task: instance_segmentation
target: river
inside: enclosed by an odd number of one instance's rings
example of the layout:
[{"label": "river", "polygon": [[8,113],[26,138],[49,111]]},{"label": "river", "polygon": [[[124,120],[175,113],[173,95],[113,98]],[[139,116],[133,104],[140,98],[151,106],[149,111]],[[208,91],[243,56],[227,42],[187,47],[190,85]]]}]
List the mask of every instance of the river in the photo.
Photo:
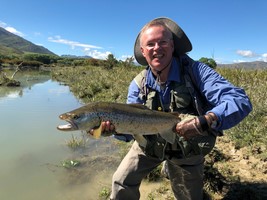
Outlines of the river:
[{"label": "river", "polygon": [[[78,131],[71,133],[62,132],[57,130],[56,126],[63,123],[58,117],[61,113],[77,108],[83,104],[73,96],[68,87],[51,80],[49,75],[29,74],[23,74],[18,75],[22,83],[21,87],[14,88],[0,87],[0,195],[0,199],[17,200],[66,200],[70,199],[81,200],[94,200],[98,199],[99,193],[104,187],[110,188],[111,177],[118,164],[119,153],[112,137],[106,138],[102,138],[98,140],[84,137],[84,133]],[[66,143],[73,138],[80,139],[84,139],[85,145],[78,150],[74,150],[68,147]],[[79,166],[68,169],[63,167],[62,163],[71,160],[79,160]]]}]

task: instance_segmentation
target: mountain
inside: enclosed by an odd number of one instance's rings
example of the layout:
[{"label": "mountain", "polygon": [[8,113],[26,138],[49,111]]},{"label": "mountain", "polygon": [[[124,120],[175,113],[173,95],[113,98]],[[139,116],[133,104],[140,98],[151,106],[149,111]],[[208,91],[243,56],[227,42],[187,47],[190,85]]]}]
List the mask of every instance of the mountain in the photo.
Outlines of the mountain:
[{"label": "mountain", "polygon": [[69,55],[62,55],[60,56],[64,58],[68,58],[81,59],[88,59],[93,57],[90,56],[83,56]]},{"label": "mountain", "polygon": [[253,69],[267,69],[267,62],[259,61],[255,61],[253,62],[244,62],[229,64],[217,64],[218,67],[232,68],[236,68]]},{"label": "mountain", "polygon": [[57,55],[42,46],[36,45],[29,41],[25,40],[25,39],[10,32],[1,27],[0,28],[0,54],[10,54],[8,53],[22,54],[26,52],[37,53],[42,54],[46,54]]}]

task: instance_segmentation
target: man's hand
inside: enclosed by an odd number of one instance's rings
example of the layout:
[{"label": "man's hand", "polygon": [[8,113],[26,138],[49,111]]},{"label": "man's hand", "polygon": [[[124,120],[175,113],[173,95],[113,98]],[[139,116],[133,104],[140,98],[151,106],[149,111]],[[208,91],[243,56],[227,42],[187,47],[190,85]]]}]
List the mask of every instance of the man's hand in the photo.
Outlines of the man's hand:
[{"label": "man's hand", "polygon": [[188,140],[194,137],[201,135],[204,135],[200,132],[202,131],[199,125],[199,121],[197,117],[195,117],[195,118],[183,121],[182,121],[176,125],[176,131],[179,135],[184,137],[187,141]]},{"label": "man's hand", "polygon": [[[105,136],[109,136],[115,133],[115,129],[114,125],[109,122],[111,121],[105,121],[101,123],[101,129],[102,133],[101,135]],[[89,134],[93,135],[94,129],[93,129],[89,131]]]},{"label": "man's hand", "polygon": [[[105,136],[109,136],[114,135],[114,139],[115,138],[122,141],[128,142],[132,140],[133,138],[133,136],[132,135],[122,134],[117,134],[117,132],[115,130],[115,126],[109,121],[105,121],[101,123],[102,132],[101,135],[105,137]],[[93,129],[89,131],[89,134],[93,135],[94,129]]]},{"label": "man's hand", "polygon": [[197,136],[204,136],[208,134],[204,131],[206,131],[210,128],[212,128],[213,123],[217,121],[218,120],[217,116],[213,113],[211,113],[211,112],[207,114],[202,116],[196,117],[189,116],[189,119],[186,119],[186,118],[176,125],[176,131],[179,135],[184,137],[187,140]]}]

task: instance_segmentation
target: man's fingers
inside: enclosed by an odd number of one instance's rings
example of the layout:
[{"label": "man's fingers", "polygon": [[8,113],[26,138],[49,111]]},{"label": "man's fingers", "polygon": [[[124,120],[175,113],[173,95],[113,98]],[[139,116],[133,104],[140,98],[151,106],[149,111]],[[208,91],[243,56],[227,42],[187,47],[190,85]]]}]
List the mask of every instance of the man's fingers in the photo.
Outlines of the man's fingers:
[{"label": "man's fingers", "polygon": [[[115,130],[115,126],[113,124],[112,125],[110,121],[105,121],[101,123],[101,131],[104,132],[111,132]],[[94,129],[92,129],[88,132],[90,135],[94,135]]]},{"label": "man's fingers", "polygon": [[197,122],[197,118],[193,118],[193,119],[186,120],[181,122],[176,125],[176,131],[178,134],[178,135],[182,136],[187,140],[191,139],[191,138],[196,136],[199,135],[199,131],[196,124]]},{"label": "man's fingers", "polygon": [[102,133],[104,131],[108,131],[110,127],[110,122],[108,121],[104,122],[102,122]]}]

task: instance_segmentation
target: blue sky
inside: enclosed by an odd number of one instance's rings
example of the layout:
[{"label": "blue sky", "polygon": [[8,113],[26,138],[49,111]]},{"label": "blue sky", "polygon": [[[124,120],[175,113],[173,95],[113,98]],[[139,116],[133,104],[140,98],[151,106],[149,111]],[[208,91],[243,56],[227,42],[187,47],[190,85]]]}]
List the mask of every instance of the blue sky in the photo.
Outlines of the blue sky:
[{"label": "blue sky", "polygon": [[112,53],[117,59],[122,60],[133,55],[133,46],[137,35],[142,27],[149,21],[155,18],[165,16],[171,18],[179,24],[192,42],[193,50],[188,54],[194,59],[198,59],[202,57],[214,58],[218,63],[229,63],[249,61],[263,61],[267,62],[267,0],[261,0],[146,0],[40,0],[0,0],[0,26],[36,44],[41,45],[47,48],[58,55],[68,54],[80,56],[87,55],[97,58],[105,59],[108,54]]}]

